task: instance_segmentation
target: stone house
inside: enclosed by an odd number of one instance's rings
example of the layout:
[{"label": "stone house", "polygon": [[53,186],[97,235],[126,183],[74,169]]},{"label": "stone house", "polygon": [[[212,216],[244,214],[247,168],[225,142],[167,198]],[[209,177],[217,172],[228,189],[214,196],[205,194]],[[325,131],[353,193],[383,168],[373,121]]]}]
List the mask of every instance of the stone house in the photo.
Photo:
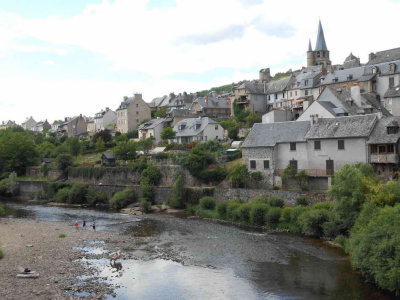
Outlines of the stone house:
[{"label": "stone house", "polygon": [[26,121],[21,124],[22,127],[27,130],[33,131],[34,128],[37,122],[34,120],[32,116],[28,118],[27,117]]},{"label": "stone house", "polygon": [[392,115],[396,116],[400,116],[400,85],[397,85],[387,90],[384,95],[384,105]]},{"label": "stone house", "polygon": [[286,167],[290,165],[297,169],[307,169],[308,164],[307,157],[307,143],[305,136],[310,127],[310,121],[296,122],[293,121],[289,122],[281,122],[264,124],[260,123],[254,124],[250,132],[242,145],[242,156],[249,171],[259,171],[263,173],[270,185],[275,185],[275,175],[281,174]]},{"label": "stone house", "polygon": [[133,130],[137,129],[140,124],[145,121],[151,119],[151,111],[149,106],[143,99],[141,94],[134,94],[134,97],[124,97],[124,99],[117,110],[117,130],[123,134]]},{"label": "stone house", "polygon": [[96,126],[94,118],[89,118],[87,121],[87,131],[90,136],[94,135],[96,132]]},{"label": "stone house", "polygon": [[94,120],[95,126],[95,132],[106,129],[110,130],[114,130],[116,122],[117,122],[117,116],[116,112],[113,111],[107,107],[105,110],[101,110],[101,111],[95,114]]},{"label": "stone house", "polygon": [[230,117],[231,113],[231,102],[229,98],[218,98],[210,96],[204,97],[199,97],[194,100],[190,107],[191,113],[196,116],[203,116],[219,118],[226,118]]},{"label": "stone house", "polygon": [[50,130],[52,127],[48,121],[47,122],[47,118],[45,121],[41,121],[37,122],[33,128],[33,131],[38,132],[43,132],[47,130]]},{"label": "stone house", "polygon": [[161,133],[164,128],[166,128],[169,123],[168,119],[162,118],[157,118],[146,122],[142,124],[138,127],[138,131],[139,139],[144,139],[152,137],[155,139],[153,143],[158,144],[162,141],[161,137]]},{"label": "stone house", "polygon": [[[254,81],[246,81],[242,83],[233,89],[234,96],[231,102],[233,106],[234,103],[253,113],[263,114],[263,113],[267,112],[267,96],[266,92],[267,88],[267,82],[263,81],[256,80]],[[234,113],[233,108],[231,108],[232,115]]]},{"label": "stone house", "polygon": [[0,130],[4,130],[8,128],[10,128],[18,125],[14,122],[16,121],[7,120],[9,121],[5,122],[3,121],[0,125]]},{"label": "stone house", "polygon": [[222,140],[224,137],[224,130],[221,125],[217,122],[207,117],[201,117],[195,118],[185,119],[179,122],[175,125],[173,129],[176,133],[175,142],[180,143],[196,142],[200,142],[212,140]]},{"label": "stone house", "polygon": [[396,117],[392,116],[392,117],[383,118],[379,119],[367,143],[368,144],[369,158],[369,162],[373,167],[376,173],[383,179],[392,179],[397,177],[395,173],[399,171],[400,137],[400,132],[399,128],[400,122],[400,117]]},{"label": "stone house", "polygon": [[86,133],[87,131],[87,125],[86,120],[82,115],[78,115],[80,116],[77,116],[68,121],[66,125],[66,132],[69,138],[70,137],[76,137]]}]

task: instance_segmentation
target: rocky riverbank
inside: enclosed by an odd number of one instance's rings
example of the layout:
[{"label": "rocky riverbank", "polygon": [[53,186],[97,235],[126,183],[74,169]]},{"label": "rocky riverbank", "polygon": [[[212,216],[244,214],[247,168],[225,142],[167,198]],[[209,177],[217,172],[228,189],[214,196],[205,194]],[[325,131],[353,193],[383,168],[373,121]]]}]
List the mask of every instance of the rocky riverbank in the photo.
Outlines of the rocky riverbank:
[{"label": "rocky riverbank", "polygon": [[[96,273],[94,269],[88,268],[82,262],[85,258],[102,257],[109,259],[110,253],[123,249],[133,249],[139,241],[145,237],[127,240],[125,235],[113,232],[75,229],[72,224],[60,222],[41,222],[24,219],[12,219],[2,218],[0,222],[0,247],[4,254],[4,258],[0,260],[0,299],[77,299],[85,295],[84,299],[102,299],[105,294],[113,294],[113,287],[106,284],[96,283],[96,277],[91,277],[91,280],[79,279]],[[20,268],[27,268],[38,273],[39,277],[35,279],[23,278],[17,278],[16,275],[20,272]],[[101,243],[103,253],[91,253],[84,249],[90,249],[91,244]]]}]

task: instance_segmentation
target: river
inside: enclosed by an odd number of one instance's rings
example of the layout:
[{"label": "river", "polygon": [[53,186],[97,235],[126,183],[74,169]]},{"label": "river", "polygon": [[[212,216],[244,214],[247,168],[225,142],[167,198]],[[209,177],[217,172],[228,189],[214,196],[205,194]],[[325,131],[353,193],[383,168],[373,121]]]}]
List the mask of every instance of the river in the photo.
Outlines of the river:
[{"label": "river", "polygon": [[[351,268],[347,256],[339,249],[331,248],[319,240],[287,234],[258,232],[205,220],[164,215],[148,215],[141,217],[85,209],[65,208],[12,203],[8,205],[15,209],[14,217],[50,221],[59,221],[74,222],[78,220],[96,221],[98,230],[105,230],[125,233],[127,239],[134,238],[139,234],[150,237],[140,249],[132,249],[136,258],[123,260],[123,268],[117,277],[104,259],[94,259],[85,261],[98,268],[101,277],[107,277],[111,283],[117,285],[116,299],[392,299],[372,285],[366,284]],[[97,247],[90,251],[101,251],[101,242]],[[166,253],[165,258],[153,253]]]}]

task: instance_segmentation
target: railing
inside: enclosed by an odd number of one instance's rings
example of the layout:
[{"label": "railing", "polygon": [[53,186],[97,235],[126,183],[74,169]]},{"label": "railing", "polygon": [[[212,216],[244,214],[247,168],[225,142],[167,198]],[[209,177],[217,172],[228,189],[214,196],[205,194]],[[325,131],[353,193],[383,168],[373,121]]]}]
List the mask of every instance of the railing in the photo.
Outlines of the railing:
[{"label": "railing", "polygon": [[[334,174],[334,170],[326,169],[299,169],[298,168],[297,173],[299,173],[303,171],[309,176],[312,177],[324,177],[333,176]],[[284,169],[275,169],[275,174],[278,175],[283,175],[284,173]]]},{"label": "railing", "polygon": [[391,154],[371,154],[370,158],[370,162],[373,163],[397,163],[399,162],[399,158],[398,154],[393,153]]}]

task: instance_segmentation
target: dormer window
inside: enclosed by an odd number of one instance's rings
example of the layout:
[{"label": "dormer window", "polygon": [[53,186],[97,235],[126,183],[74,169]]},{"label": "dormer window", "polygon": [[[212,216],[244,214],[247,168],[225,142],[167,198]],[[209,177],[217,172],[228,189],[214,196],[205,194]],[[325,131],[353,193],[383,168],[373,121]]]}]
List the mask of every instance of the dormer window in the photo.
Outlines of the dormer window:
[{"label": "dormer window", "polygon": [[180,130],[184,130],[186,127],[186,125],[185,124],[181,124],[178,129]]},{"label": "dormer window", "polygon": [[336,78],[333,78],[333,82],[338,82],[338,77],[334,77]]},{"label": "dormer window", "polygon": [[378,67],[374,66],[372,69],[372,73],[375,74],[378,72]]},{"label": "dormer window", "polygon": [[196,130],[200,129],[201,125],[202,124],[198,123],[196,125]]},{"label": "dormer window", "polygon": [[398,127],[394,126],[388,126],[387,129],[387,134],[396,134],[398,131],[399,127],[397,126]]},{"label": "dormer window", "polygon": [[353,79],[353,75],[351,74],[349,74],[347,78],[348,80],[352,80]]},{"label": "dormer window", "polygon": [[396,70],[396,64],[395,63],[391,63],[390,62],[389,67],[390,72],[395,72]]}]

